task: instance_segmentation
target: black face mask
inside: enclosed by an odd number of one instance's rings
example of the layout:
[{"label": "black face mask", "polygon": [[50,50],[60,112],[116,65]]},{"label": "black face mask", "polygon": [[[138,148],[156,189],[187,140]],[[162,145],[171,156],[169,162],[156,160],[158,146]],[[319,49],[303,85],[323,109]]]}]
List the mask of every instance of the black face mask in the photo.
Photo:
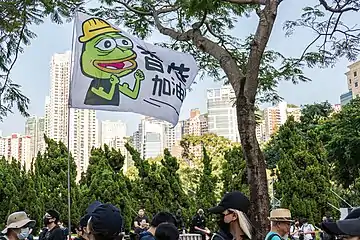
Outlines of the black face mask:
[{"label": "black face mask", "polygon": [[45,218],[43,219],[44,225],[49,225],[51,222],[49,218]]},{"label": "black face mask", "polygon": [[221,215],[218,215],[217,223],[220,230],[221,230],[228,236],[230,237],[228,238],[233,238],[232,234],[230,232],[230,225],[229,223],[225,223],[224,220],[225,215],[223,214],[219,214]]}]

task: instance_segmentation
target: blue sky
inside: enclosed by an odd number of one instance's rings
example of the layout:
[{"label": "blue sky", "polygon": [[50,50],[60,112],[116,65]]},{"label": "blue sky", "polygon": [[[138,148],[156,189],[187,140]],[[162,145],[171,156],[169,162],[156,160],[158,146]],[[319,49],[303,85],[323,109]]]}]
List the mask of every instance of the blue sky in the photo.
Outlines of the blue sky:
[{"label": "blue sky", "polygon": [[[12,73],[12,79],[21,85],[23,93],[31,99],[29,110],[29,114],[41,116],[44,114],[44,106],[45,96],[49,95],[50,79],[49,67],[51,56],[55,53],[61,53],[71,49],[72,30],[72,24],[57,25],[47,20],[45,23],[39,26],[34,26],[33,29],[38,36],[30,46],[25,47],[24,53],[20,55]],[[327,100],[334,104],[339,102],[339,96],[347,91],[346,78],[344,74],[347,70],[349,63],[346,59],[340,60],[335,68],[325,69],[306,69],[306,75],[314,80],[312,82],[295,85],[288,82],[281,83],[278,89],[280,94],[287,102],[295,104],[308,104]],[[312,0],[285,0],[280,6],[277,20],[270,40],[269,47],[282,53],[287,56],[300,56],[303,50],[313,38],[312,32],[304,29],[297,31],[292,37],[286,38],[282,28],[285,21],[291,19],[300,18],[301,10],[304,6],[314,4],[318,1]],[[188,94],[185,100],[181,111],[180,118],[183,119],[188,117],[190,109],[199,107],[202,112],[206,112],[206,89],[219,86],[222,83],[215,83],[211,78],[207,78],[193,85],[193,91]],[[132,134],[136,129],[140,116],[136,114],[126,113],[96,112],[99,120],[115,120],[119,119],[128,124],[128,134]],[[23,133],[25,120],[15,109],[14,114],[10,114],[0,125],[3,135],[8,135],[12,133]],[[257,21],[257,16],[252,17],[240,20],[234,32],[236,36],[242,37],[255,32]],[[148,41],[153,42],[163,41],[165,38],[158,33],[154,33]],[[345,21],[354,24],[356,17],[354,15],[346,17]]]}]

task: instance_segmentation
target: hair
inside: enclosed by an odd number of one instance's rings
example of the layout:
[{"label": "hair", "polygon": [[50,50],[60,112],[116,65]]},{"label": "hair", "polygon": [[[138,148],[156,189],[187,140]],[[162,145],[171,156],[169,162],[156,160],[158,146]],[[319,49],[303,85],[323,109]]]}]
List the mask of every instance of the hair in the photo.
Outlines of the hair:
[{"label": "hair", "polygon": [[176,219],[175,218],[171,213],[167,212],[158,212],[153,218],[150,224],[153,227],[157,227],[162,223],[170,223],[174,224],[176,223]]},{"label": "hair", "polygon": [[241,211],[233,209],[228,209],[233,212],[237,215],[238,219],[238,222],[240,227],[246,236],[250,239],[252,239],[253,235],[254,228],[251,223],[249,219],[245,213]]},{"label": "hair", "polygon": [[171,223],[161,223],[157,228],[155,232],[155,239],[158,240],[178,240],[179,238],[179,232],[175,225]]}]

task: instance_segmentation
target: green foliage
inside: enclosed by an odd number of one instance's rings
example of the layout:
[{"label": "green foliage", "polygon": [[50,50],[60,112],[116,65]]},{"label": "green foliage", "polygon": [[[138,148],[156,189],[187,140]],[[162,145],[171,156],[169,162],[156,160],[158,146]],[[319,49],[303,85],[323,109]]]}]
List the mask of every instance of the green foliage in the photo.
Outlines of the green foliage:
[{"label": "green foliage", "polygon": [[[35,186],[36,194],[39,194],[38,205],[40,215],[37,215],[37,222],[39,227],[41,227],[43,214],[49,209],[55,209],[59,212],[61,217],[64,222],[68,215],[68,200],[67,198],[68,194],[67,187],[68,151],[66,147],[62,142],[57,142],[49,138],[45,137],[45,141],[47,145],[45,153],[38,155],[34,163],[34,168],[33,177]],[[76,164],[71,156],[71,194],[72,198],[71,219],[72,222],[78,222],[80,215],[79,209],[76,207],[79,200],[79,195],[78,188],[75,182],[76,176]]]},{"label": "green foliage", "polygon": [[23,46],[28,46],[37,35],[31,29],[31,25],[36,24],[41,24],[48,16],[54,22],[59,24],[63,23],[63,18],[70,18],[76,7],[83,3],[83,0],[63,0],[59,1],[41,0],[26,1],[20,0],[15,0],[11,1],[0,1],[0,83],[0,120],[7,116],[8,112],[12,113],[14,105],[24,117],[29,116],[27,111],[29,102],[29,99],[21,93],[21,86],[12,81],[10,74],[17,59],[19,54],[23,52]]},{"label": "green foliage", "polygon": [[348,188],[352,185],[357,187],[360,174],[360,164],[359,160],[360,156],[360,131],[359,133],[360,125],[360,99],[357,98],[347,105],[343,107],[342,111],[337,114],[334,114],[332,118],[326,123],[327,127],[326,129],[329,134],[330,132],[332,136],[328,136],[329,140],[326,146],[328,153],[330,162],[334,168],[334,179],[341,184],[344,188]]},{"label": "green foliage", "polygon": [[196,204],[198,209],[208,209],[211,207],[215,206],[216,202],[216,184],[217,180],[216,176],[213,176],[212,172],[212,168],[211,159],[207,153],[206,149],[203,145],[202,151],[203,149],[203,156],[202,160],[203,164],[203,169],[202,173],[200,177],[199,185],[196,191]]},{"label": "green foliage", "polygon": [[235,146],[229,150],[225,153],[224,158],[226,160],[223,164],[221,177],[223,184],[223,193],[227,192],[236,191],[240,191],[244,193],[249,196],[250,192],[249,191],[249,187],[247,181],[246,162],[244,158],[242,150],[240,146]]},{"label": "green foliage", "polygon": [[283,207],[289,208],[295,217],[307,217],[310,222],[316,223],[320,222],[325,213],[332,210],[328,203],[332,203],[330,190],[331,186],[330,182],[329,165],[326,159],[326,152],[323,145],[314,130],[305,130],[300,127],[302,126],[291,118],[280,128],[275,140],[269,147],[280,153],[280,161],[278,162],[277,177],[277,181],[275,184],[275,196],[280,199]]}]

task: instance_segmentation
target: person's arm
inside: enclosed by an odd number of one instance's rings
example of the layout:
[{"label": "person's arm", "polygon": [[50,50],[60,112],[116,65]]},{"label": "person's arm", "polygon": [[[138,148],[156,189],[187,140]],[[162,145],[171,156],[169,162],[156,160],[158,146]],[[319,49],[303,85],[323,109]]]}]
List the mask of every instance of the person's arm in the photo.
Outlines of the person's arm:
[{"label": "person's arm", "polygon": [[139,227],[139,222],[137,221],[137,217],[134,221],[134,228],[139,228],[140,226]]}]

